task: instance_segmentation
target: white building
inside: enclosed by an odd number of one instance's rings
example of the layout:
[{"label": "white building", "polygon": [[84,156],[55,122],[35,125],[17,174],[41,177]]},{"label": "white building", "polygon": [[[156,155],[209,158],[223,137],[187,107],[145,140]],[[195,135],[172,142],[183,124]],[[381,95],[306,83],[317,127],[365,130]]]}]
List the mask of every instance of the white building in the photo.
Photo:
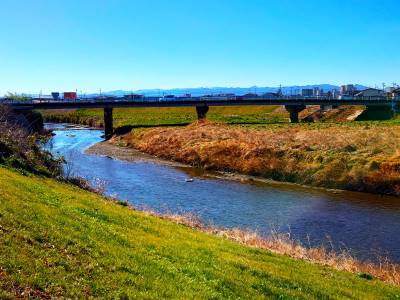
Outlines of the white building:
[{"label": "white building", "polygon": [[323,96],[323,90],[318,87],[315,87],[313,90],[313,96],[315,97],[319,97]]},{"label": "white building", "polygon": [[385,96],[385,92],[383,90],[372,88],[368,88],[356,94],[355,96],[361,98],[381,98]]}]

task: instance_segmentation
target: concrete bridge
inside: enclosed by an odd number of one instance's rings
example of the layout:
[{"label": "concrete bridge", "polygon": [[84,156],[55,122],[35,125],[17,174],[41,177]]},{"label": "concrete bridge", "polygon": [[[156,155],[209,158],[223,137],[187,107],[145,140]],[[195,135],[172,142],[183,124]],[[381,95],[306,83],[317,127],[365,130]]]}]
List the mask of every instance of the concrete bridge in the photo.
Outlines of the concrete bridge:
[{"label": "concrete bridge", "polygon": [[255,97],[249,98],[239,97],[235,100],[223,99],[213,99],[213,97],[176,98],[172,99],[151,97],[132,100],[121,98],[110,97],[101,99],[95,98],[89,98],[73,100],[45,101],[38,100],[18,101],[9,101],[4,99],[0,102],[9,105],[15,110],[24,111],[56,109],[100,108],[104,109],[104,122],[105,135],[107,139],[111,137],[113,133],[113,108],[155,107],[195,107],[199,119],[205,119],[210,106],[232,106],[259,105],[284,106],[289,113],[291,122],[296,124],[299,120],[298,114],[309,105],[319,105],[323,109],[346,105],[359,105],[366,106],[365,114],[367,119],[389,119],[400,109],[400,99],[380,99],[360,98],[349,100],[345,100],[321,98],[290,97],[272,98]]}]

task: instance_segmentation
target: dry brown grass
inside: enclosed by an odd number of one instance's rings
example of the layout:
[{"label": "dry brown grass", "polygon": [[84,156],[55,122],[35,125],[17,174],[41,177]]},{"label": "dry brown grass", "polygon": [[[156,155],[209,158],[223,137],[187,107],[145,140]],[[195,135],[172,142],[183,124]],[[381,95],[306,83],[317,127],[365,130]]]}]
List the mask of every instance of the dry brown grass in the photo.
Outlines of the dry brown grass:
[{"label": "dry brown grass", "polygon": [[400,285],[400,265],[393,263],[388,258],[378,257],[376,262],[362,262],[351,255],[348,251],[342,250],[341,252],[329,251],[323,246],[316,248],[308,248],[304,246],[299,242],[291,239],[290,234],[283,234],[275,232],[271,232],[270,236],[266,238],[262,237],[254,231],[237,229],[239,228],[227,229],[203,224],[197,216],[191,213],[179,214],[160,214],[150,209],[146,209],[144,212],[149,215],[160,217],[182,225],[230,240],[255,248],[273,252],[282,255],[288,256],[295,259],[305,260],[314,263],[357,274],[367,278],[371,276],[393,285]]},{"label": "dry brown grass", "polygon": [[0,164],[17,169],[21,171],[26,171],[32,173],[49,176],[56,176],[60,174],[61,170],[60,161],[54,160],[50,154],[41,150],[37,142],[39,137],[35,134],[31,134],[27,128],[20,121],[17,115],[7,106],[0,105]]},{"label": "dry brown grass", "polygon": [[[400,126],[375,126],[371,125],[361,126],[316,126],[268,127],[260,129],[247,128],[203,122],[180,128],[157,128],[142,130],[136,130],[122,138],[123,142],[144,152],[167,159],[173,160],[208,169],[243,173],[277,180],[317,186],[396,195],[400,195]],[[121,144],[121,136],[113,141]]]}]

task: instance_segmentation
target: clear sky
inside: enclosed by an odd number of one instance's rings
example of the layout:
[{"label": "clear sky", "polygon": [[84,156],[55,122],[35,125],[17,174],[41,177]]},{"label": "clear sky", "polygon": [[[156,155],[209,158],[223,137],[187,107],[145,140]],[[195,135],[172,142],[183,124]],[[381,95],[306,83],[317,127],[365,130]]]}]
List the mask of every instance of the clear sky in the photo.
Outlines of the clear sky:
[{"label": "clear sky", "polygon": [[150,0],[47,0],[0,0],[0,95],[6,92],[43,92],[75,90],[87,92],[106,91],[119,89],[132,90],[147,88],[165,88],[215,86],[269,86],[326,83],[338,84],[347,83],[359,83],[367,85],[396,82],[400,84],[400,20],[398,0]]}]

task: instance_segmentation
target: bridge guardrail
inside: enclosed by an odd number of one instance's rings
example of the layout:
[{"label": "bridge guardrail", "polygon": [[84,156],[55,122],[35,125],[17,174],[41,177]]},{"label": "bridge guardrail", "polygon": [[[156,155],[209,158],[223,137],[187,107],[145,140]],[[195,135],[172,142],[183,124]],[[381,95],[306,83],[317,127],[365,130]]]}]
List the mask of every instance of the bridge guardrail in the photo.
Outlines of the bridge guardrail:
[{"label": "bridge guardrail", "polygon": [[183,101],[192,102],[201,101],[205,102],[222,101],[222,102],[227,101],[227,102],[239,100],[244,101],[296,101],[329,101],[342,102],[344,103],[354,101],[364,101],[366,102],[371,101],[400,102],[400,97],[355,97],[351,99],[340,99],[332,97],[306,97],[296,96],[268,97],[249,97],[237,96],[225,99],[221,97],[178,97],[168,101],[166,100],[161,100],[154,97],[145,97],[141,99],[137,99],[133,100],[124,98],[104,98],[100,99],[94,98],[81,98],[74,100],[57,100],[39,99],[19,100],[3,98],[0,98],[0,104],[19,105],[31,105],[43,103],[68,103],[70,104],[75,103],[79,104],[88,103],[118,103],[122,102],[137,103],[155,103],[153,102],[171,103]]}]

